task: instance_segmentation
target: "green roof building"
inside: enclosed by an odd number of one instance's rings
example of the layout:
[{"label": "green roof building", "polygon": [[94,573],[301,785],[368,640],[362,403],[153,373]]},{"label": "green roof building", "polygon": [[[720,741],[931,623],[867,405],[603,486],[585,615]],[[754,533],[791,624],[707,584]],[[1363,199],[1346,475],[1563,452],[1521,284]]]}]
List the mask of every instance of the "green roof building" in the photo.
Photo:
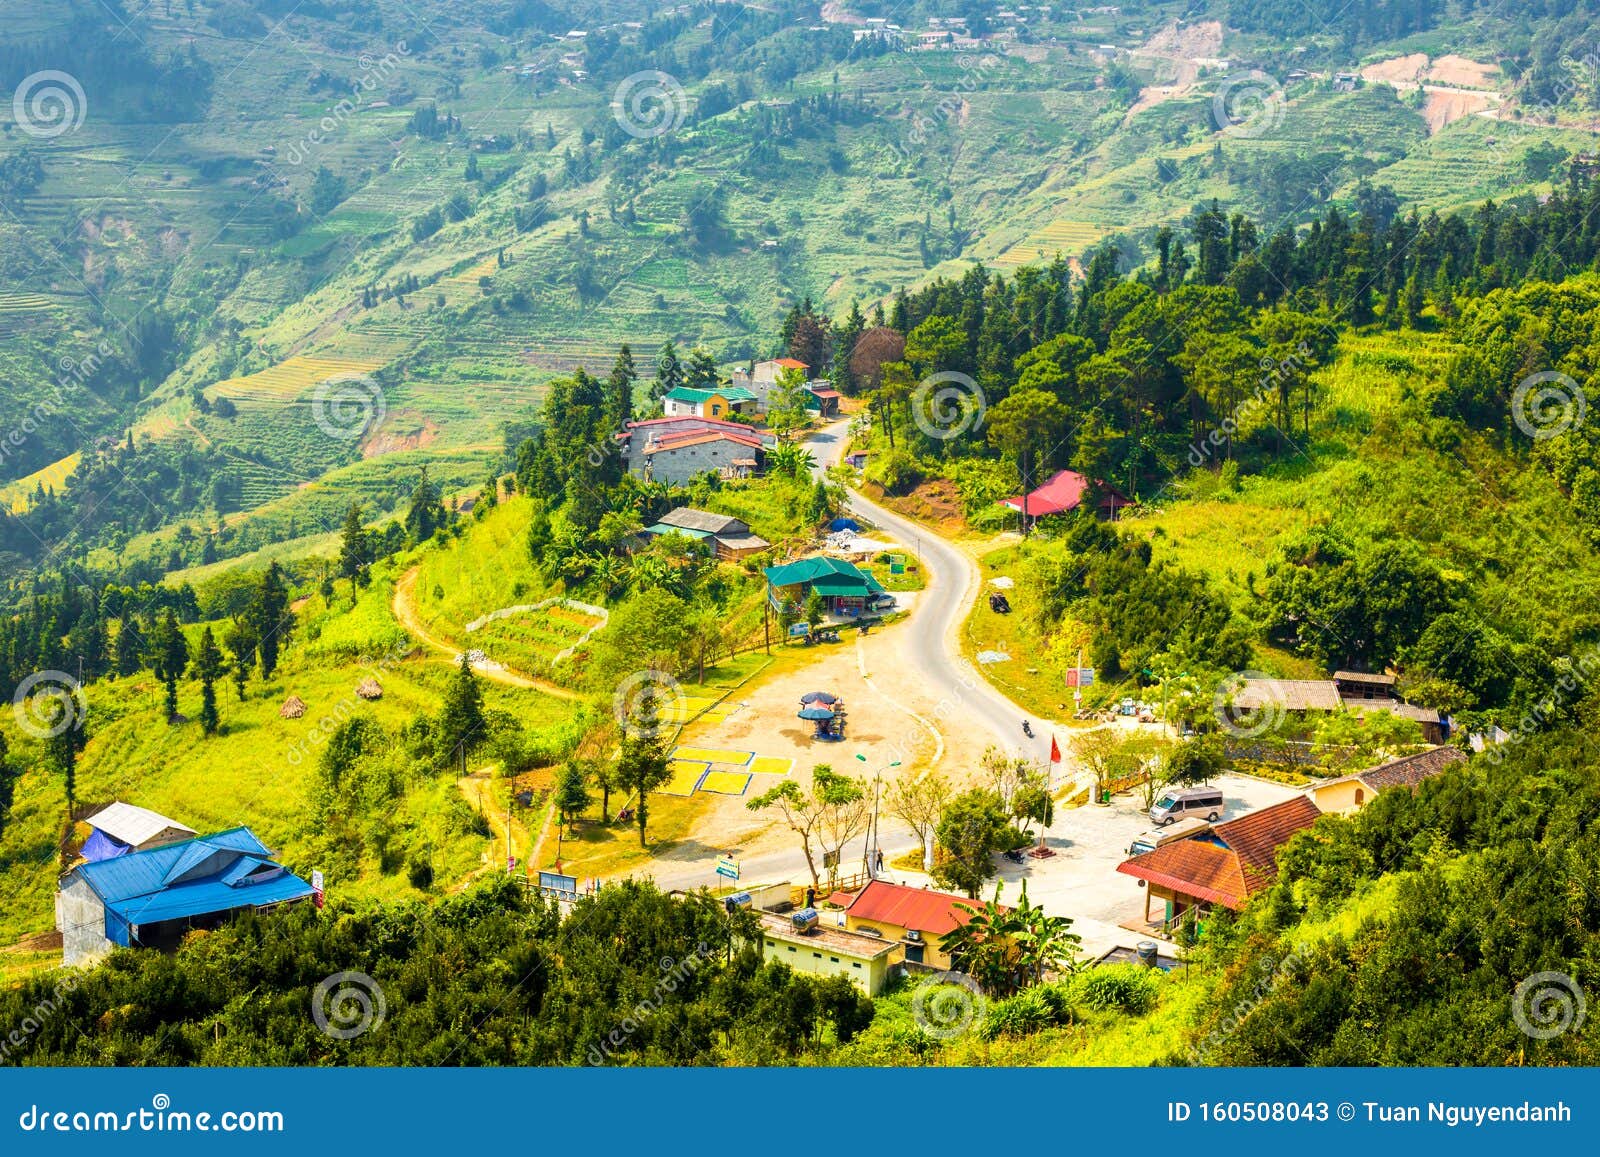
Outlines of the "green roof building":
[{"label": "green roof building", "polygon": [[823,598],[830,612],[837,614],[859,613],[873,596],[885,592],[871,575],[848,561],[822,556],[815,556],[768,568],[764,572],[772,605],[781,612],[786,606],[799,610],[813,591]]}]

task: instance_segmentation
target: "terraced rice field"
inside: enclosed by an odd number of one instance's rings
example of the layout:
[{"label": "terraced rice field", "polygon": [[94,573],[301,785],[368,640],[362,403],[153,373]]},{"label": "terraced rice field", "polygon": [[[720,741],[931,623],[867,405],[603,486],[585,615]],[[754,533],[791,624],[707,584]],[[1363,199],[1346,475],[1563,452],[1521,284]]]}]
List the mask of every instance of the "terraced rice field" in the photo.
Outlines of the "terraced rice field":
[{"label": "terraced rice field", "polygon": [[993,262],[997,266],[1013,267],[1038,262],[1049,262],[1058,253],[1067,256],[1079,255],[1103,239],[1110,232],[1105,227],[1086,221],[1070,220],[1056,220],[1034,231],[1002,252]]},{"label": "terraced rice field", "polygon": [[0,506],[18,513],[26,509],[34,492],[41,486],[46,490],[60,490],[81,459],[81,453],[75,452],[31,474],[0,486]]},{"label": "terraced rice field", "polygon": [[469,636],[473,646],[482,649],[491,658],[508,666],[537,675],[558,674],[565,683],[581,675],[586,656],[581,648],[560,664],[553,667],[554,656],[578,644],[590,630],[600,625],[601,620],[570,608],[556,605],[539,610],[491,621]]},{"label": "terraced rice field", "polygon": [[383,363],[363,358],[310,357],[297,355],[265,370],[242,377],[227,379],[210,388],[209,398],[226,397],[238,404],[269,405],[292,401],[321,382],[341,375],[354,374],[369,374],[380,368]]}]

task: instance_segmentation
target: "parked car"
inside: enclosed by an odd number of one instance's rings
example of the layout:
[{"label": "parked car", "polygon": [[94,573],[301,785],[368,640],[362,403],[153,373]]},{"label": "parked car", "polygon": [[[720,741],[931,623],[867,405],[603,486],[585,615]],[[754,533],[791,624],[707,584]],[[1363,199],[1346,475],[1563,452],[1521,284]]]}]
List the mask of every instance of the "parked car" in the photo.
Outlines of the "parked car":
[{"label": "parked car", "polygon": [[1212,822],[1219,820],[1224,808],[1224,797],[1220,788],[1210,787],[1165,790],[1147,814],[1156,825],[1165,826],[1188,817],[1199,815]]}]

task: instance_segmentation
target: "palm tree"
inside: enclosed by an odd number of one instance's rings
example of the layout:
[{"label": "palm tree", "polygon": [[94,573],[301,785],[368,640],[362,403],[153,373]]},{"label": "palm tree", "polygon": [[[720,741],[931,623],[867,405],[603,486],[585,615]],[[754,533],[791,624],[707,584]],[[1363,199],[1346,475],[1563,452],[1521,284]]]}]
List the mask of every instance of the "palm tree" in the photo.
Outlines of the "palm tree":
[{"label": "palm tree", "polygon": [[942,945],[956,967],[971,976],[988,995],[1003,997],[1042,981],[1046,972],[1074,968],[1080,938],[1071,931],[1072,919],[1050,915],[1028,901],[1025,884],[1018,907],[1007,909],[999,903],[1001,885],[997,883],[994,898],[979,907],[959,902],[957,906],[970,914],[969,919],[944,937]]},{"label": "palm tree", "polygon": [[770,449],[767,454],[767,466],[772,472],[797,479],[815,468],[815,458],[801,443],[782,443]]}]

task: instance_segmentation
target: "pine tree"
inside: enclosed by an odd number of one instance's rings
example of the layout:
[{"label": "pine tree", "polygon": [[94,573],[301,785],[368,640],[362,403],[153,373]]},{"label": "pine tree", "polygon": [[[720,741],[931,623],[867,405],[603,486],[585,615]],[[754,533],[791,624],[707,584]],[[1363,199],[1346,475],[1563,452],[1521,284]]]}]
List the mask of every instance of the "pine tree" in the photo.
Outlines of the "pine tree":
[{"label": "pine tree", "polygon": [[569,758],[563,766],[557,778],[554,802],[559,813],[566,823],[570,832],[573,819],[589,806],[591,798],[588,788],[586,769],[578,760]]},{"label": "pine tree", "polygon": [[265,571],[250,611],[250,623],[255,639],[263,679],[269,679],[277,666],[279,654],[292,622],[288,612],[288,594],[279,565],[273,561]]},{"label": "pine tree", "polygon": [[142,665],[142,645],[135,619],[130,612],[125,611],[121,619],[115,643],[115,669],[117,674],[124,677],[131,676],[140,670]]},{"label": "pine tree", "polygon": [[438,757],[442,764],[458,763],[483,742],[485,735],[485,721],[479,680],[464,653],[448,687],[436,728]]},{"label": "pine tree", "polygon": [[165,690],[165,709],[169,723],[175,721],[178,715],[177,681],[188,665],[189,657],[187,643],[177,623],[174,612],[169,608],[157,627],[153,641],[153,666],[156,674],[162,680]]},{"label": "pine tree", "polygon": [[664,343],[658,356],[654,389],[654,398],[659,401],[666,394],[684,384],[684,372],[674,344],[670,339]]},{"label": "pine tree", "polygon": [[698,389],[713,389],[718,385],[719,377],[717,364],[713,355],[702,347],[697,347],[692,351],[687,374],[689,386]]},{"label": "pine tree", "polygon": [[617,782],[635,797],[635,815],[641,847],[646,846],[649,794],[668,782],[671,774],[665,745],[660,735],[661,727],[654,687],[648,681],[644,686],[633,711],[624,725],[616,777]]},{"label": "pine tree", "polygon": [[222,666],[222,654],[215,641],[211,627],[207,626],[203,632],[195,660],[195,671],[201,681],[202,703],[200,718],[203,731],[206,735],[216,734],[219,724],[219,718],[214,684]]},{"label": "pine tree", "polygon": [[430,481],[425,465],[420,471],[418,480],[413,490],[405,520],[406,529],[413,542],[420,543],[429,539],[444,522],[444,513],[439,490]]},{"label": "pine tree", "polygon": [[248,621],[236,618],[224,638],[224,642],[232,658],[232,675],[238,700],[242,702],[245,698],[245,690],[249,672],[255,661],[257,642],[256,637]]},{"label": "pine tree", "polygon": [[625,342],[621,347],[607,382],[606,391],[606,425],[610,431],[620,430],[633,415],[633,388],[638,376],[630,346]]},{"label": "pine tree", "polygon": [[363,524],[362,509],[360,503],[352,503],[347,512],[343,526],[339,563],[341,576],[350,581],[352,598],[356,596],[357,588],[366,582],[371,559],[371,546],[369,537]]}]

